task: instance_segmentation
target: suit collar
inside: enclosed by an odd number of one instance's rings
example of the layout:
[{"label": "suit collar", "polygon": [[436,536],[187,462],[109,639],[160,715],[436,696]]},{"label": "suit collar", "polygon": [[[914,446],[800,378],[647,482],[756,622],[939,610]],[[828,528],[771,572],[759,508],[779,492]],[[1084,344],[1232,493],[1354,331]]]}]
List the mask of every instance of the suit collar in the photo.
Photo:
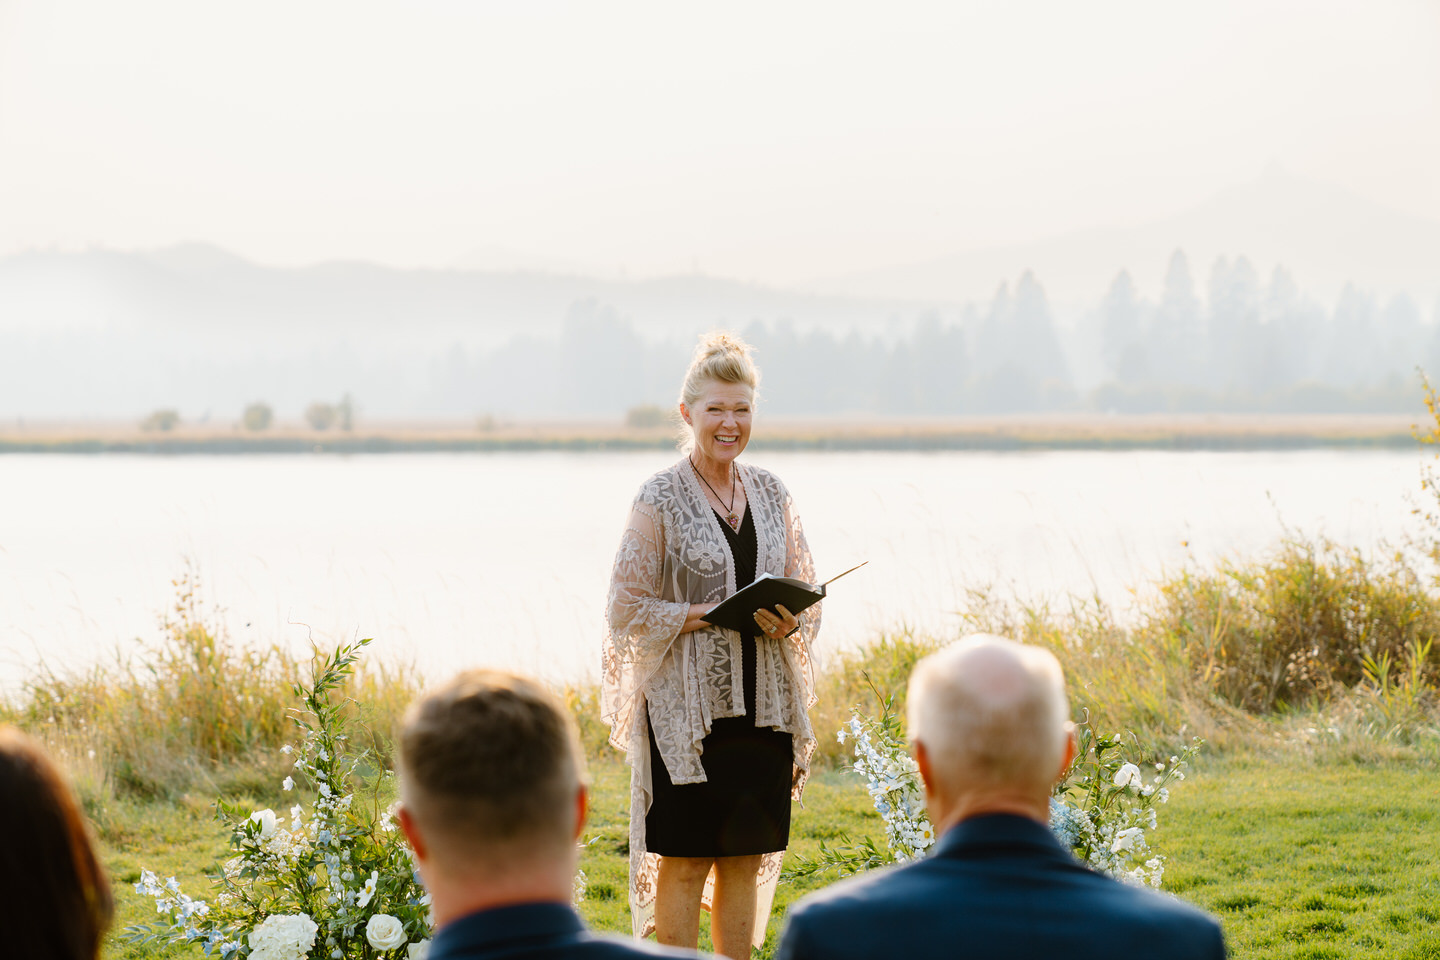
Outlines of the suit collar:
[{"label": "suit collar", "polygon": [[947,831],[937,842],[933,855],[941,857],[967,857],[988,852],[1028,850],[1037,853],[1068,855],[1065,849],[1047,826],[1028,817],[1012,814],[985,814],[964,820]]},{"label": "suit collar", "polygon": [[432,955],[447,956],[469,956],[491,949],[504,942],[574,936],[584,931],[584,924],[571,906],[562,903],[538,902],[482,910],[451,922],[436,933],[432,946]]}]

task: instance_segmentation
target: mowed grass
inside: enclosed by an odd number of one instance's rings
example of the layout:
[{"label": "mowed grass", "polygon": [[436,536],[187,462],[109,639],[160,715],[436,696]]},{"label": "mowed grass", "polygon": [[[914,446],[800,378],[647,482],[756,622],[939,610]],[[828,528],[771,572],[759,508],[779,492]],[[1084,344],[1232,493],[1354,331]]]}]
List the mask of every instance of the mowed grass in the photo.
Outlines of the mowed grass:
[{"label": "mowed grass", "polygon": [[1219,915],[1233,956],[1266,960],[1284,958],[1440,958],[1440,776],[1432,765],[1329,763],[1315,765],[1301,759],[1283,763],[1230,761],[1182,783],[1165,811],[1155,842],[1170,858],[1165,888]]},{"label": "mowed grass", "polygon": [[[1274,759],[1210,760],[1173,791],[1171,803],[1163,809],[1154,845],[1169,858],[1165,889],[1216,914],[1223,923],[1233,956],[1243,958],[1388,958],[1440,960],[1440,781],[1433,763],[1315,761],[1306,753]],[[151,919],[154,907],[130,888],[142,868],[177,877],[194,896],[207,890],[203,875],[225,857],[225,836],[206,803],[188,797],[172,803],[135,803],[113,810],[102,851],[116,885],[119,927]],[[590,882],[582,913],[595,928],[626,934],[630,928],[627,895],[629,773],[619,760],[605,756],[593,764],[591,813],[581,865]],[[844,770],[818,774],[807,790],[805,806],[793,812],[791,855],[814,855],[822,838],[883,836],[883,827],[857,779]],[[781,885],[761,956],[772,956],[788,904],[827,881],[822,878],[806,884]],[[106,958],[160,956],[153,948],[143,952],[112,938]],[[256,805],[281,809],[295,798],[276,789],[275,795],[251,798]],[[702,924],[702,947],[709,948],[708,925]],[[198,950],[179,950],[171,955],[198,955]]]}]

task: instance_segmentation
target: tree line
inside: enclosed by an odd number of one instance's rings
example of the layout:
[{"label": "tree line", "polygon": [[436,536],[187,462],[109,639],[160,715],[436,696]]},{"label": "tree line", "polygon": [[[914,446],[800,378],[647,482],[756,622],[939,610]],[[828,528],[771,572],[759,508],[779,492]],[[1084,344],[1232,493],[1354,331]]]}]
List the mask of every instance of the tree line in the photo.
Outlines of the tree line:
[{"label": "tree line", "polygon": [[[1103,298],[1071,328],[1060,330],[1042,284],[1032,272],[1001,286],[988,304],[925,312],[883,334],[801,327],[783,320],[729,324],[754,345],[764,376],[761,399],[767,411],[789,415],[821,415],[859,412],[886,415],[950,415],[1072,410],[1143,412],[1267,411],[1288,412],[1409,411],[1416,405],[1416,368],[1440,369],[1440,304],[1429,323],[1413,299],[1403,294],[1385,300],[1348,286],[1330,309],[1300,291],[1288,272],[1279,267],[1264,282],[1246,257],[1217,259],[1202,290],[1183,251],[1171,257],[1158,299],[1143,298],[1128,271],[1118,273]],[[693,339],[645,340],[617,311],[593,299],[573,305],[557,338],[519,337],[483,355],[457,347],[431,365],[436,404],[511,415],[607,416],[639,405],[672,405]]]}]

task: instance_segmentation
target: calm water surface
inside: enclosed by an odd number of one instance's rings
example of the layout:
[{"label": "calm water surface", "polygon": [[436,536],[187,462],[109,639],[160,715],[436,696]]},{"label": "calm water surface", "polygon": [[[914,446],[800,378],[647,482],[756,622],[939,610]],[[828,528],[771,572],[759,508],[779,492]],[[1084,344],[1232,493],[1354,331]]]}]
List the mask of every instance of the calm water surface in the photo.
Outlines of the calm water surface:
[{"label": "calm water surface", "polygon": [[[233,637],[305,648],[309,639],[373,636],[381,656],[413,661],[429,674],[469,665],[504,665],[567,680],[594,676],[608,572],[631,496],[642,480],[678,455],[652,454],[493,454],[279,457],[6,456],[0,459],[0,687],[11,687],[40,662],[75,669],[158,634],[157,621],[172,602],[171,582],[192,559]],[[1417,451],[1307,453],[762,453],[746,459],[777,471],[796,497],[822,579],[867,558],[871,565],[837,584],[825,610],[822,647],[846,647],[889,625],[956,630],[966,588],[989,583],[1030,598],[1096,593],[1121,605],[1149,578],[1187,563],[1263,550],[1290,527],[1367,547],[1418,528],[1410,513],[1425,457]]]}]

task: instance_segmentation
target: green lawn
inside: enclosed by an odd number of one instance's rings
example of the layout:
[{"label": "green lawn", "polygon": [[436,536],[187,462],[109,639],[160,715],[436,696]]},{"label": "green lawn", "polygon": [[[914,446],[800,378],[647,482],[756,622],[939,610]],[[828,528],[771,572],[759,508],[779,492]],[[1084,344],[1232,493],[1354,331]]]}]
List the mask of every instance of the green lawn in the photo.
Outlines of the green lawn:
[{"label": "green lawn", "polygon": [[1192,778],[1175,791],[1158,839],[1171,858],[1165,888],[1221,916],[1233,956],[1248,958],[1440,958],[1440,778],[1432,767],[1385,765],[1311,765],[1301,762],[1288,765],[1234,763]]},{"label": "green lawn", "polygon": [[[1430,764],[1314,764],[1298,756],[1287,761],[1211,761],[1173,791],[1171,804],[1163,808],[1154,845],[1170,858],[1165,888],[1221,916],[1235,958],[1440,958],[1440,779]],[[192,895],[204,893],[203,873],[224,853],[224,834],[199,799],[173,806],[119,804],[105,815],[104,855],[117,885],[119,927],[153,917],[153,908],[130,888],[142,867],[178,877]],[[592,813],[582,865],[591,883],[583,911],[594,927],[628,932],[626,894],[628,771],[609,759],[594,765]],[[803,810],[797,809],[792,830],[792,852],[813,853],[819,840],[840,834],[881,837],[881,826],[859,784],[846,773],[826,773],[812,780]],[[763,954],[771,954],[786,905],[810,888],[782,885]],[[114,942],[108,958],[147,956]],[[289,799],[278,794],[257,804],[281,809]]]}]

